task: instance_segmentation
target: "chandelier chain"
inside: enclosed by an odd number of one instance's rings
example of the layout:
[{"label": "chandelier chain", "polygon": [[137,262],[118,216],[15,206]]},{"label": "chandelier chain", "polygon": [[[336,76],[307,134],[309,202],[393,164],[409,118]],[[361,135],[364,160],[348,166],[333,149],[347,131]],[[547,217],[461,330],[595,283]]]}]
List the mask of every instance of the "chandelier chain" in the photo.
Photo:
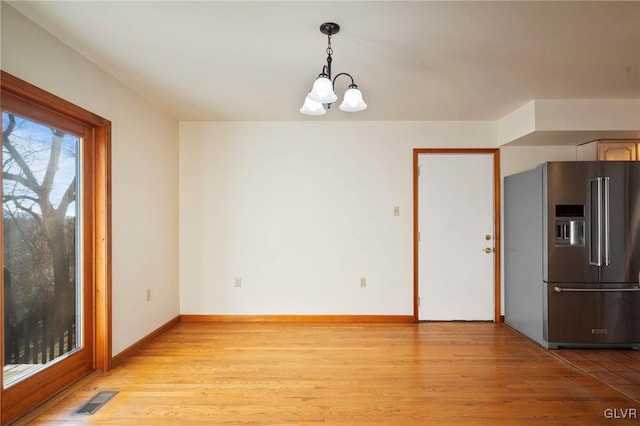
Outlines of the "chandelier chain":
[{"label": "chandelier chain", "polygon": [[328,46],[326,50],[326,51],[329,57],[330,56],[334,53],[333,52],[331,45],[331,34],[329,34],[328,37]]}]

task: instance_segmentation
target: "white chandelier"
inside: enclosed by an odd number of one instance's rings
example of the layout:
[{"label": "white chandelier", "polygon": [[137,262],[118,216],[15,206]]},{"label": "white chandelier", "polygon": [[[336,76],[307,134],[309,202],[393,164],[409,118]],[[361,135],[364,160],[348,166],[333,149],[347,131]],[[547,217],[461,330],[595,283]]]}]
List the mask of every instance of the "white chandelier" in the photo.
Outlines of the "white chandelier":
[{"label": "white chandelier", "polygon": [[339,31],[340,27],[335,23],[323,23],[320,27],[320,31],[328,37],[327,58],[327,64],[323,66],[322,71],[315,81],[311,90],[306,97],[300,112],[307,115],[322,115],[326,114],[325,105],[330,108],[332,103],[339,99],[334,90],[336,79],[343,75],[347,76],[351,79],[351,83],[346,91],[342,102],[339,107],[341,111],[352,112],[356,112],[366,110],[367,106],[363,99],[362,94],[355,83],[353,77],[347,73],[339,73],[331,80],[331,67],[333,51],[331,45],[331,36]]}]

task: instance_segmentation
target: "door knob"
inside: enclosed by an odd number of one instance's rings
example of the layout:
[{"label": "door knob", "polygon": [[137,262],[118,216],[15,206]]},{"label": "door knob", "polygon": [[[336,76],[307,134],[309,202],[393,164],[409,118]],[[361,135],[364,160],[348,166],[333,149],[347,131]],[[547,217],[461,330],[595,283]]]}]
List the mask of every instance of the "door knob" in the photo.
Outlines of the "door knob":
[{"label": "door knob", "polygon": [[493,248],[487,247],[488,248],[484,248],[483,251],[488,254],[492,253],[494,250]]}]

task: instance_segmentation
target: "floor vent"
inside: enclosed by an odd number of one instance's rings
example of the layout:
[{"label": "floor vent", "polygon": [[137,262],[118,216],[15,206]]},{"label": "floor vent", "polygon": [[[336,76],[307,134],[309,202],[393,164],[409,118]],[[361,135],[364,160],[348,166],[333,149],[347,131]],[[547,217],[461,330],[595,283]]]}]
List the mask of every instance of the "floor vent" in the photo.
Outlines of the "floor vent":
[{"label": "floor vent", "polygon": [[117,391],[102,391],[97,394],[81,407],[72,414],[79,415],[92,415],[118,393]]}]

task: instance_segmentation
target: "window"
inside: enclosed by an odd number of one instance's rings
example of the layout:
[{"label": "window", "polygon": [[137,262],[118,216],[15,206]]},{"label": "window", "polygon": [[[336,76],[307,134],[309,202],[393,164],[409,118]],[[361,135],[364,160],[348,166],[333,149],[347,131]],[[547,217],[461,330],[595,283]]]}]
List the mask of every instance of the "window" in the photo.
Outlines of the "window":
[{"label": "window", "polygon": [[37,88],[2,71],[1,92],[3,142],[2,161],[3,166],[2,193],[3,198],[2,247],[3,253],[2,320],[2,424],[10,421],[93,369],[109,370],[111,360],[110,303],[110,122]]}]

